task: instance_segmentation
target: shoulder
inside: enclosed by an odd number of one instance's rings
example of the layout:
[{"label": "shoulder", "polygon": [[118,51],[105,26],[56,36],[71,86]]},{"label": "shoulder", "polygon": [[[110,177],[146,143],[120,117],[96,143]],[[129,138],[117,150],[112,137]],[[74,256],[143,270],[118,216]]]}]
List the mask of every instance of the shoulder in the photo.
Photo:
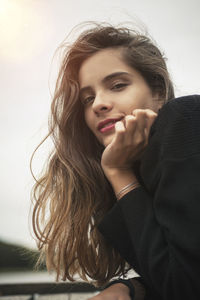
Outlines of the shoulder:
[{"label": "shoulder", "polygon": [[152,129],[156,134],[156,135],[162,143],[163,155],[169,158],[178,156],[183,158],[186,156],[194,154],[199,153],[200,149],[200,95],[190,95],[192,96],[187,96],[176,98],[170,101],[163,105],[154,124]]},{"label": "shoulder", "polygon": [[190,95],[188,96],[184,96],[172,99],[163,105],[159,112],[159,118],[172,118],[173,116],[180,117],[178,116],[186,118],[190,116],[194,113],[195,114],[200,112],[200,95]]},{"label": "shoulder", "polygon": [[155,130],[153,129],[162,129],[167,126],[167,127],[174,122],[182,120],[186,121],[191,119],[191,117],[195,116],[194,120],[197,122],[200,122],[200,95],[191,95],[189,96],[185,96],[173,99],[164,104],[160,110],[159,111],[158,116],[155,122],[152,127],[153,131]]},{"label": "shoulder", "polygon": [[183,116],[187,118],[188,117],[192,114],[198,112],[200,112],[200,95],[188,95],[190,96],[186,96],[175,98],[164,104],[160,111],[160,114],[166,114],[170,112],[174,114],[178,114]]}]

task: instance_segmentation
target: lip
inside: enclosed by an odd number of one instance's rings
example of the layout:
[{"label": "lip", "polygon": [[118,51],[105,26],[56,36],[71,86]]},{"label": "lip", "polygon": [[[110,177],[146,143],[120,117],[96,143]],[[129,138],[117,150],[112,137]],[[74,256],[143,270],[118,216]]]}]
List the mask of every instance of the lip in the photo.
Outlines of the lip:
[{"label": "lip", "polygon": [[[124,117],[121,117],[117,118],[112,118],[106,119],[102,121],[98,124],[97,129],[102,133],[106,132],[113,129],[115,127],[115,123],[118,121],[119,121]],[[110,124],[108,125],[106,127],[106,124]]]}]

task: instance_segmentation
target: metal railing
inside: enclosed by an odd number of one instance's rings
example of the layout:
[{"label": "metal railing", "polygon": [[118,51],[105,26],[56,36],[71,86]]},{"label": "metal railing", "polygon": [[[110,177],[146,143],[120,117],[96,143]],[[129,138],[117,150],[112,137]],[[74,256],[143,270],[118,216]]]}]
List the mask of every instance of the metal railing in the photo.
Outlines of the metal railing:
[{"label": "metal railing", "polygon": [[33,296],[35,295],[48,294],[71,293],[69,294],[76,293],[91,293],[99,291],[98,289],[97,289],[93,286],[87,283],[81,282],[77,282],[75,283],[34,283],[4,284],[0,284],[0,296],[22,295],[30,295],[30,300],[37,299]]}]

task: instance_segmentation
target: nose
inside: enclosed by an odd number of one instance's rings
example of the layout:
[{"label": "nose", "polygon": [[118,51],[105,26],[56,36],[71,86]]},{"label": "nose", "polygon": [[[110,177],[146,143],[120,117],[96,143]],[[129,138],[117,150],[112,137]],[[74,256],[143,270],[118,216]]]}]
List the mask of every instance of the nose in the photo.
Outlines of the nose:
[{"label": "nose", "polygon": [[108,98],[108,95],[106,95],[102,93],[97,95],[96,96],[94,100],[92,105],[93,111],[97,114],[99,114],[110,111],[112,108],[113,107],[112,102],[109,96]]}]

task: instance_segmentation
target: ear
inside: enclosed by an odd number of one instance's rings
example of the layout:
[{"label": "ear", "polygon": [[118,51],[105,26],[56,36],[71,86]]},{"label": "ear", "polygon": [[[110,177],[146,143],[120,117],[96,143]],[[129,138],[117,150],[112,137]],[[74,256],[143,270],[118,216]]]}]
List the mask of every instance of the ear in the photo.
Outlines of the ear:
[{"label": "ear", "polygon": [[154,99],[155,103],[154,101],[155,105],[155,111],[158,113],[159,110],[161,109],[165,102],[163,98],[161,97],[159,93],[157,93],[154,95]]},{"label": "ear", "polygon": [[164,104],[165,103],[163,99],[159,99],[157,100],[158,102],[158,111],[161,109]]}]

